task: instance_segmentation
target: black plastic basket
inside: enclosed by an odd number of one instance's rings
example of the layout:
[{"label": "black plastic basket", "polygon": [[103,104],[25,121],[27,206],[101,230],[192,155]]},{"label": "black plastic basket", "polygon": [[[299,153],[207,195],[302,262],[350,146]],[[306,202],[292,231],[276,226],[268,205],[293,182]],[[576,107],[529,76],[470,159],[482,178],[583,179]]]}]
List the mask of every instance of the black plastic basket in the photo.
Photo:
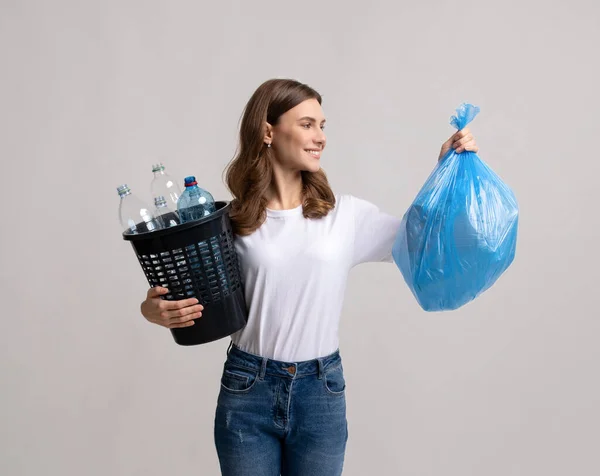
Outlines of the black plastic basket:
[{"label": "black plastic basket", "polygon": [[134,234],[123,232],[124,240],[130,241],[151,287],[162,286],[169,289],[169,293],[160,297],[167,300],[177,300],[195,297],[204,307],[201,318],[195,320],[195,325],[188,327],[170,329],[177,344],[188,346],[211,342],[230,335],[244,327],[247,321],[247,311],[237,255],[235,251],[233,234],[229,216],[230,202],[215,202],[217,210],[203,219],[149,232]]}]

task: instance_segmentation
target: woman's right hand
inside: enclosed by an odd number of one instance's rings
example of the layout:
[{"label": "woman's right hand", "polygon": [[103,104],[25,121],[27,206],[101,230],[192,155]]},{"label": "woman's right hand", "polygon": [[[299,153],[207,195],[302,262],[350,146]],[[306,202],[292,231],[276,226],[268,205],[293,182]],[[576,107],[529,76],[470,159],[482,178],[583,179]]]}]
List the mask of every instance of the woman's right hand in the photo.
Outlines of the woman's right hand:
[{"label": "woman's right hand", "polygon": [[146,300],[141,303],[141,313],[149,322],[169,328],[177,328],[188,327],[194,325],[194,320],[202,316],[203,305],[198,304],[198,299],[194,298],[172,301],[160,299],[160,296],[168,293],[168,288],[157,286],[148,290]]}]

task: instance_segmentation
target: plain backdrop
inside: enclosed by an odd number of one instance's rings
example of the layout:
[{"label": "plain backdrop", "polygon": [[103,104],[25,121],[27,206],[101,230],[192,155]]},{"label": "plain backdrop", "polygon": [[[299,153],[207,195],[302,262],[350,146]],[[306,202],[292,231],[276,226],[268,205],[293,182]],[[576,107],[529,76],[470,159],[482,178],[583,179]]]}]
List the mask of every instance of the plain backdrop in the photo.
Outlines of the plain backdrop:
[{"label": "plain backdrop", "polygon": [[596,1],[545,2],[540,0],[391,2],[383,1],[265,2],[0,0],[0,194],[1,200],[0,475],[39,475],[132,476],[220,474],[213,439],[214,412],[228,339],[190,348],[176,345],[167,329],[147,323],[138,310],[149,286],[130,245],[121,238],[116,187],[126,182],[139,197],[150,200],[151,164],[163,160],[167,172],[180,179],[191,174],[218,199],[230,199],[221,174],[235,152],[241,111],[254,90],[269,77],[296,78],[322,92],[329,144],[321,160],[336,193],[354,193],[401,217],[434,167],[441,145],[454,131],[448,120],[462,101],[482,108],[470,127],[480,147],[479,154],[513,189],[521,207],[516,261],[489,291],[456,312],[426,313],[420,309],[394,264],[364,264],[351,271],[340,332],[346,374],[349,432],[344,475],[476,476],[599,475],[600,418],[598,276],[598,174],[600,8]]}]

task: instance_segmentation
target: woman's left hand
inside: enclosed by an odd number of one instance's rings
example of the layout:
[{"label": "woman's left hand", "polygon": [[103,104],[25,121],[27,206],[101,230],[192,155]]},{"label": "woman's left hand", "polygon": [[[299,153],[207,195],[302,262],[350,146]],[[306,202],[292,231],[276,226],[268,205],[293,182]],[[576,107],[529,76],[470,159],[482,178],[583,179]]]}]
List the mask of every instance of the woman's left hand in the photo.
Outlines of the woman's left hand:
[{"label": "woman's left hand", "polygon": [[470,129],[467,127],[452,135],[442,146],[438,160],[440,160],[449,152],[452,147],[456,153],[460,153],[464,151],[478,152],[479,149],[472,134],[471,135]]}]

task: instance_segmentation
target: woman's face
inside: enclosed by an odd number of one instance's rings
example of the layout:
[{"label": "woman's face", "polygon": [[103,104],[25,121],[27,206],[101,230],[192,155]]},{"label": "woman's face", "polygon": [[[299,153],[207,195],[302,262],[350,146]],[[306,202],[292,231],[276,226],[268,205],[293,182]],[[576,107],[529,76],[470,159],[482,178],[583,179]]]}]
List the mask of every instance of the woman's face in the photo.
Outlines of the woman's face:
[{"label": "woman's face", "polygon": [[316,172],[320,169],[320,162],[321,154],[326,144],[326,137],[324,131],[325,120],[321,106],[316,99],[309,99],[299,104],[282,115],[276,125],[268,129],[266,142],[269,142],[269,132],[271,133],[270,141],[278,163],[283,167],[290,170]]}]

